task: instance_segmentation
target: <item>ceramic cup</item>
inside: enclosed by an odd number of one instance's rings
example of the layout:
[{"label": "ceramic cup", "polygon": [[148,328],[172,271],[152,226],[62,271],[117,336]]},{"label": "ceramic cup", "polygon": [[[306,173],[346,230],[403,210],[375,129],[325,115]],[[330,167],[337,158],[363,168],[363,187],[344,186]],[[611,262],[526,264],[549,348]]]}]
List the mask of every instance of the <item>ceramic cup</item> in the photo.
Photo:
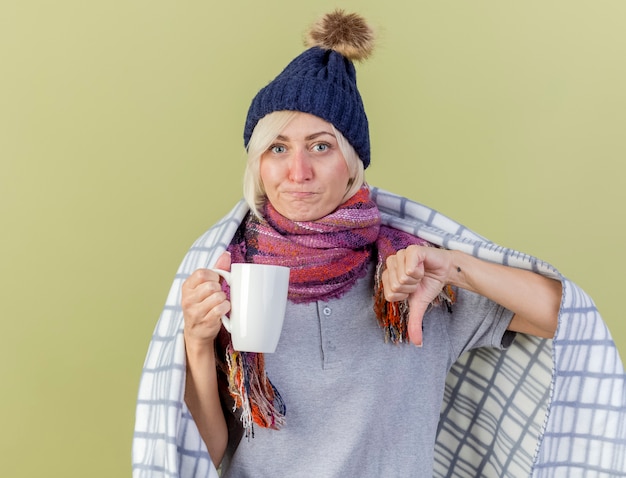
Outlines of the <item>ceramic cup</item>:
[{"label": "ceramic cup", "polygon": [[290,269],[286,267],[260,264],[240,263],[231,264],[231,272],[215,269],[211,269],[225,279],[230,288],[230,299],[231,305],[230,318],[222,315],[222,322],[231,336],[234,349],[239,351],[269,353],[274,352],[280,337],[286,308]]}]

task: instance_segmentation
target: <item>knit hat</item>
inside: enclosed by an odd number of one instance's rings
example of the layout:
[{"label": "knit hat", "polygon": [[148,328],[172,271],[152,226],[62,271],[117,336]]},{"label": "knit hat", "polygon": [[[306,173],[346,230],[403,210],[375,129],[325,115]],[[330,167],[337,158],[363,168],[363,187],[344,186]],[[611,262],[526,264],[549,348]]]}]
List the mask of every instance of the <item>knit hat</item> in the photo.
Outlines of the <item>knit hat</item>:
[{"label": "knit hat", "polygon": [[249,109],[244,130],[244,143],[247,147],[254,129],[259,120],[268,114],[276,111],[287,110],[305,112],[319,117],[332,124],[348,141],[353,147],[366,168],[370,162],[370,146],[368,122],[361,97],[356,84],[356,73],[353,61],[366,59],[373,50],[373,32],[362,17],[355,14],[347,14],[341,10],[337,10],[324,16],[313,26],[309,32],[306,44],[310,48],[291,61],[285,69],[271,82],[257,93]]}]

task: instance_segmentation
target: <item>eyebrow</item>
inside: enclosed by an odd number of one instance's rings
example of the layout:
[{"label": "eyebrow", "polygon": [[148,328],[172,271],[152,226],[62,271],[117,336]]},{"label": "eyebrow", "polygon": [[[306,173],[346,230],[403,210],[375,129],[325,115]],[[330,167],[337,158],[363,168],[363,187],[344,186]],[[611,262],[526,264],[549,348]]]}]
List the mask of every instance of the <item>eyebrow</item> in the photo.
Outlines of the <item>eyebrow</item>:
[{"label": "eyebrow", "polygon": [[[319,136],[328,135],[333,137],[334,139],[335,135],[327,131],[319,131],[321,132],[314,133],[310,135],[305,137],[305,140],[309,141],[318,138]],[[289,138],[285,136],[279,134],[276,138],[278,140],[285,141],[289,141]]]}]

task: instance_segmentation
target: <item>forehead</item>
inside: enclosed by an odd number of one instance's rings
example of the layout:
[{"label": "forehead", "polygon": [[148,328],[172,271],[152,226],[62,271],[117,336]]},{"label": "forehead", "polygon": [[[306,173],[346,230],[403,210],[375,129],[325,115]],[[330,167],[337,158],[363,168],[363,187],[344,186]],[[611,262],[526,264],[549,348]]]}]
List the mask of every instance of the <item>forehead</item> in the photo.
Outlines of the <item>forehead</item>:
[{"label": "forehead", "polygon": [[334,136],[332,125],[319,117],[306,113],[299,113],[280,131],[280,136],[296,139],[309,136],[312,134],[327,133]]}]

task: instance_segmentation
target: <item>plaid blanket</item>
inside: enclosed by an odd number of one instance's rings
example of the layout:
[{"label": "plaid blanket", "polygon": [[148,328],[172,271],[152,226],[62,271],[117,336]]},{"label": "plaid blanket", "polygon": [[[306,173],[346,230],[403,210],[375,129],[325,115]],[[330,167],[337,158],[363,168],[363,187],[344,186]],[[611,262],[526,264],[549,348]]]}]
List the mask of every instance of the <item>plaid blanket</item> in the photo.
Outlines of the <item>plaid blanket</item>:
[{"label": "plaid blanket", "polygon": [[[400,229],[447,248],[460,250],[485,260],[530,270],[563,281],[563,294],[558,327],[554,341],[520,335],[507,351],[480,349],[463,356],[448,374],[436,445],[434,477],[607,477],[626,476],[626,376],[616,347],[592,300],[577,286],[562,276],[550,265],[531,256],[496,245],[447,217],[425,206],[373,187],[372,196],[380,208],[384,224]],[[184,401],[185,359],[180,291],[184,279],[198,267],[211,267],[226,248],[248,210],[246,203],[241,200],[227,215],[196,241],[182,261],[150,343],[139,386],[132,454],[134,477],[169,477],[193,478],[218,476]]]}]

